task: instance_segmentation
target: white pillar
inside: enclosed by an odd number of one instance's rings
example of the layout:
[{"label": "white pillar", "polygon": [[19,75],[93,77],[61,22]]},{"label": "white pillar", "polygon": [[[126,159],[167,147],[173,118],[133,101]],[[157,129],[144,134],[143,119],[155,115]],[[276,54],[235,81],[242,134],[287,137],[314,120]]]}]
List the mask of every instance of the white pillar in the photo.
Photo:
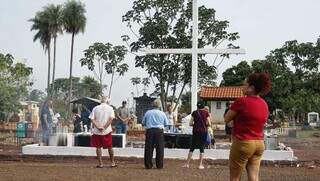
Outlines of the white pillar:
[{"label": "white pillar", "polygon": [[192,38],[193,41],[192,46],[192,75],[191,94],[192,98],[191,99],[191,107],[192,111],[196,110],[197,99],[198,83],[198,11],[197,0],[193,0],[193,19]]}]

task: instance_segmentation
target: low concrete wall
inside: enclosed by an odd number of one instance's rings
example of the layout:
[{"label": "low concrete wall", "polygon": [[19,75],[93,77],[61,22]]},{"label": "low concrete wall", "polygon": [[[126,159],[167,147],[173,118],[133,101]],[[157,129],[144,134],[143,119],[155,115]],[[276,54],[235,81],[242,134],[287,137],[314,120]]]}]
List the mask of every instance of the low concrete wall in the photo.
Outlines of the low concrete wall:
[{"label": "low concrete wall", "polygon": [[[29,145],[22,147],[22,153],[25,155],[49,155],[70,156],[96,156],[95,148],[87,147],[74,147],[44,146],[40,146],[36,144],[32,144],[34,145]],[[266,150],[263,156],[263,160],[273,161],[284,160],[290,161],[295,159],[293,151]],[[115,156],[122,157],[129,157],[144,158],[144,148],[114,148]],[[205,158],[210,159],[229,159],[229,150],[221,149],[205,149]],[[188,149],[165,149],[165,158],[172,159],[186,159],[187,155],[189,151]],[[199,151],[195,151],[195,153],[193,156],[195,159],[199,157]],[[107,151],[104,151],[102,155],[107,156]],[[155,151],[154,154],[155,157]]]}]

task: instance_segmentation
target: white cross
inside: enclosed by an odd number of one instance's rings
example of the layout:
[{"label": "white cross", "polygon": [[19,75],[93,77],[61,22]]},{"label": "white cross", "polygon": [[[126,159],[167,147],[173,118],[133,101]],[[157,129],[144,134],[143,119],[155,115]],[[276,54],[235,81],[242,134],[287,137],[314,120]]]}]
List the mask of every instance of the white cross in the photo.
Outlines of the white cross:
[{"label": "white cross", "polygon": [[197,87],[198,79],[198,54],[245,54],[245,50],[243,49],[198,49],[198,11],[197,0],[193,0],[193,18],[192,39],[192,48],[190,49],[144,49],[145,53],[148,54],[192,54],[192,76],[191,91],[192,95],[191,106],[191,111],[196,110],[198,85]]}]

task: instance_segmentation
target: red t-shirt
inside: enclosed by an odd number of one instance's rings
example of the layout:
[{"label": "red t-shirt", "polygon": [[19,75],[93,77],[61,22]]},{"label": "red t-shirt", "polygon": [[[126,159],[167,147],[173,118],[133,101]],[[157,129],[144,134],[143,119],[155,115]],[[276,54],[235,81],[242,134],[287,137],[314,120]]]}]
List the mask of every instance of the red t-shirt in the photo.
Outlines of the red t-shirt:
[{"label": "red t-shirt", "polygon": [[234,120],[234,123],[232,135],[236,138],[240,140],[263,140],[264,136],[263,129],[268,117],[269,113],[268,106],[267,104],[262,98],[253,96],[248,96],[246,97],[240,98],[233,103],[230,108],[233,111],[237,112],[237,114]]}]

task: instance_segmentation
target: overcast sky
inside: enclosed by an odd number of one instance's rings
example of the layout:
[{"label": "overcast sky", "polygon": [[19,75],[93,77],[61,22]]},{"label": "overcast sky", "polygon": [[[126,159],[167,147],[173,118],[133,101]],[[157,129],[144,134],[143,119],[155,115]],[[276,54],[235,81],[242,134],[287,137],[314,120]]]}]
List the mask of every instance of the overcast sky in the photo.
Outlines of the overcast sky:
[{"label": "overcast sky", "polygon": [[[320,0],[270,0],[266,1],[254,0],[199,0],[199,4],[216,10],[216,17],[220,20],[228,20],[230,24],[229,32],[239,32],[241,38],[235,43],[246,50],[246,55],[232,56],[232,58],[223,62],[219,68],[218,73],[220,82],[222,72],[243,60],[263,59],[271,50],[282,46],[285,41],[296,39],[301,42],[315,42],[320,34]],[[30,31],[31,23],[27,21],[34,16],[44,6],[50,3],[58,4],[64,3],[64,0],[0,0],[0,53],[11,53],[16,59],[26,63],[29,66],[33,67],[33,72],[34,88],[38,89],[45,90],[47,78],[47,58],[39,42],[32,43],[33,37],[35,32]],[[95,42],[109,42],[115,45],[125,45],[121,40],[121,35],[130,33],[120,18],[131,8],[133,0],[83,0],[86,5],[87,26],[84,34],[79,34],[75,39],[73,75],[81,77],[88,75],[93,76],[92,72],[88,71],[86,67],[81,67],[78,60],[83,56],[83,50]],[[128,98],[133,89],[130,80],[131,77],[138,76],[142,77],[148,75],[139,69],[134,68],[134,56],[128,53],[126,60],[130,67],[129,72],[123,77],[118,80],[114,86],[112,97],[113,104],[118,106],[122,100]],[[56,78],[69,77],[70,42],[71,38],[70,34],[65,34],[59,37],[57,43],[57,59]],[[106,84],[109,80],[109,77],[107,77]]]}]

